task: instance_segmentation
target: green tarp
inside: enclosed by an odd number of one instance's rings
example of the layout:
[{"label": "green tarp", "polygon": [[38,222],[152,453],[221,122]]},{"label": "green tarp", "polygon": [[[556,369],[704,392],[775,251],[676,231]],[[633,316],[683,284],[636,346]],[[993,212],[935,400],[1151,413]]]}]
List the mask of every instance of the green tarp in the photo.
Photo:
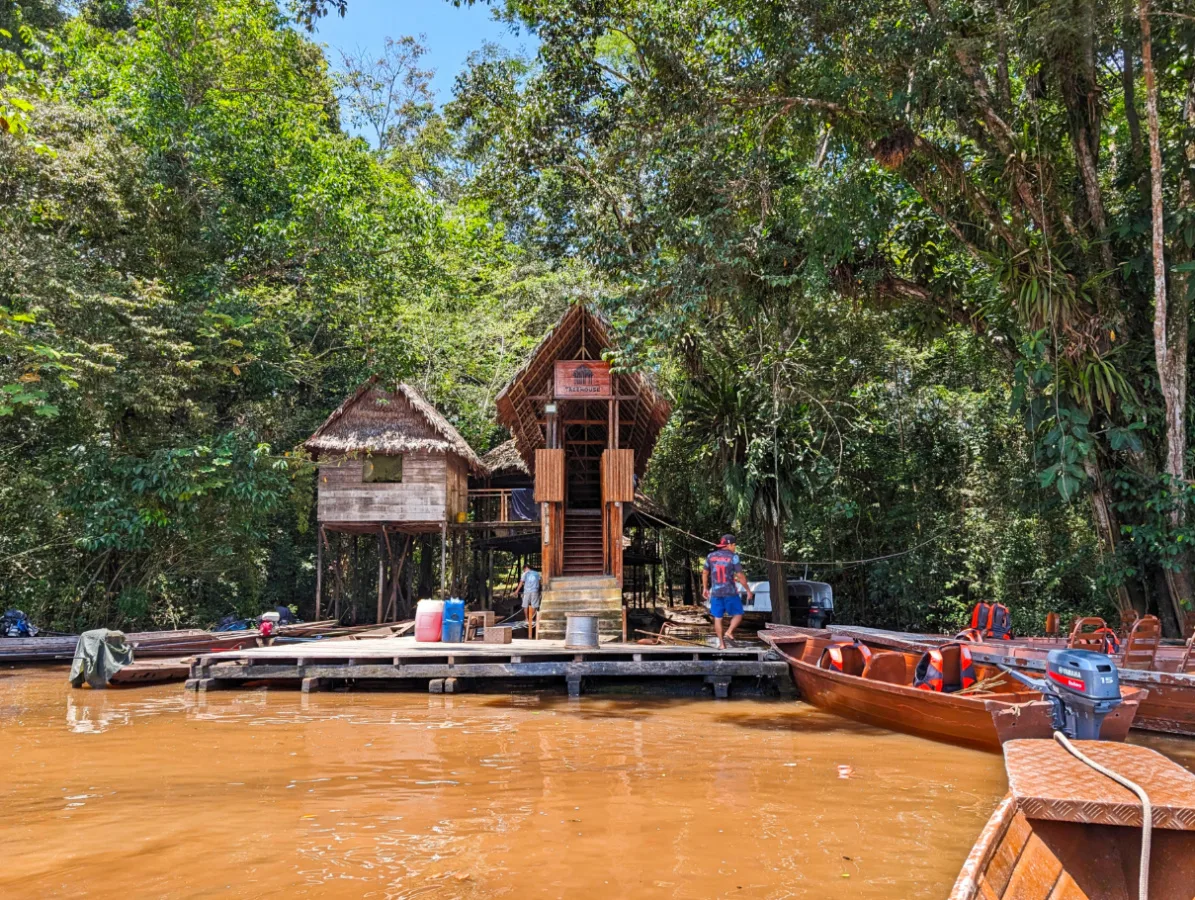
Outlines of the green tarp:
[{"label": "green tarp", "polygon": [[85,632],[81,635],[76,648],[70,674],[70,684],[77,689],[85,682],[93,688],[105,688],[114,674],[133,662],[133,649],[126,644],[123,632],[104,629],[96,629]]}]

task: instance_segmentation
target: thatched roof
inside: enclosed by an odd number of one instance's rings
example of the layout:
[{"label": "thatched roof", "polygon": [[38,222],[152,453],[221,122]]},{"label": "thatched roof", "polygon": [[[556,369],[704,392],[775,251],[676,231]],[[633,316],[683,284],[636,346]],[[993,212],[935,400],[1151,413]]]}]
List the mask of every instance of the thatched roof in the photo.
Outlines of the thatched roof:
[{"label": "thatched roof", "polygon": [[512,438],[500,444],[482,456],[482,461],[491,475],[519,473],[525,475],[530,474],[518,451],[515,440]]},{"label": "thatched roof", "polygon": [[486,474],[486,467],[451,423],[412,386],[400,382],[392,392],[379,387],[377,376],[372,376],[341,404],[305,443],[304,447],[314,455],[364,453],[380,455],[393,455],[410,452],[449,453],[464,459],[475,474]]},{"label": "thatched roof", "polygon": [[[556,360],[578,359],[583,347],[593,359],[615,346],[614,334],[606,320],[583,304],[576,304],[566,312],[495,399],[499,421],[511,431],[519,454],[528,470],[534,469],[534,451],[545,444],[540,422],[546,397],[552,393],[552,378]],[[634,398],[622,402],[623,422],[633,422],[627,446],[634,448],[636,473],[642,476],[660,431],[666,423],[671,412],[669,402],[642,373],[619,373],[613,377],[621,395]]]}]

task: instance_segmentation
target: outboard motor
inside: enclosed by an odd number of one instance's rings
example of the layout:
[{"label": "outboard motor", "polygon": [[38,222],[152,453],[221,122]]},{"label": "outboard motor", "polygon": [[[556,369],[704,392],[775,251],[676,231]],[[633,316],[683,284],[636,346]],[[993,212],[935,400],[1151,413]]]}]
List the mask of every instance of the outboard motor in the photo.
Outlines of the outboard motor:
[{"label": "outboard motor", "polygon": [[1114,661],[1102,654],[1085,650],[1057,649],[1049,652],[1045,679],[1033,678],[1001,665],[1002,670],[1043,695],[1053,706],[1054,729],[1073,739],[1092,740],[1099,739],[1102,722],[1109,713],[1121,704],[1118,672]]}]

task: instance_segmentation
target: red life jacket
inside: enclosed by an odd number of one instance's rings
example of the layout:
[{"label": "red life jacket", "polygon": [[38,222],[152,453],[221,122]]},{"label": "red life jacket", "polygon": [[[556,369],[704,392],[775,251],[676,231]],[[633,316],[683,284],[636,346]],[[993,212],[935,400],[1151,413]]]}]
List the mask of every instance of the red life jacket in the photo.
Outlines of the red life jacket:
[{"label": "red life jacket", "polygon": [[955,641],[963,641],[981,643],[984,639],[983,634],[978,628],[970,628],[958,633],[955,637]]},{"label": "red life jacket", "polygon": [[994,603],[989,608],[987,624],[984,630],[984,636],[1002,640],[1011,640],[1011,618],[1008,608],[1002,604]]},{"label": "red life jacket", "polygon": [[[970,651],[965,644],[946,644],[939,648],[927,651],[920,659],[915,671],[914,686],[919,689],[937,692],[951,693],[966,689],[976,683],[976,675]],[[943,651],[951,647],[957,647],[959,652],[959,684],[945,684],[944,679],[944,668]]]},{"label": "red life jacket", "polygon": [[852,646],[859,650],[863,658],[865,668],[873,653],[867,646],[856,640],[849,644],[838,644],[828,646],[823,652],[823,659],[828,659],[829,665],[821,666],[840,673],[844,672],[844,666],[842,650],[842,646]]},{"label": "red life jacket", "polygon": [[1103,642],[1103,652],[1108,655],[1114,655],[1119,653],[1120,647],[1119,638],[1114,630],[1106,626],[1099,629],[1092,633],[1102,636]]},{"label": "red life jacket", "polygon": [[981,632],[987,628],[990,615],[990,606],[986,603],[980,600],[973,608],[970,628]]}]

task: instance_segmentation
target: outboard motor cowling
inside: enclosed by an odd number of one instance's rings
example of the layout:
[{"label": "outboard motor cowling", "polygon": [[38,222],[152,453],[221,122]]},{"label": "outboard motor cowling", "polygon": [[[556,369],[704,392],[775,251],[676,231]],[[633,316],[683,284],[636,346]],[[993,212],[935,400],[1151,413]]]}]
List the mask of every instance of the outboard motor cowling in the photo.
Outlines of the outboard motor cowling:
[{"label": "outboard motor cowling", "polygon": [[1056,649],[1048,653],[1045,679],[1032,678],[1003,666],[999,667],[1035,690],[1039,691],[1053,704],[1054,728],[1072,739],[1094,740],[1099,739],[1103,719],[1122,703],[1118,672],[1114,661],[1105,655],[1086,650]]}]

